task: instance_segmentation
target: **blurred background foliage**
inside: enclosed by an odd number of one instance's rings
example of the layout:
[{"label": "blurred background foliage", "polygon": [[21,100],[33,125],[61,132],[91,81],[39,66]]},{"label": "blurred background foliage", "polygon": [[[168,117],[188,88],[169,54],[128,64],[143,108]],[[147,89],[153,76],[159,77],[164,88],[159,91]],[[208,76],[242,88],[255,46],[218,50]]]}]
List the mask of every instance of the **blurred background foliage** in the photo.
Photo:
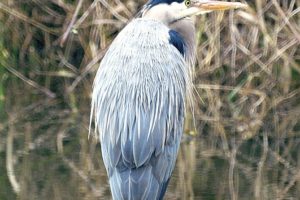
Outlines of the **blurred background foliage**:
[{"label": "blurred background foliage", "polygon": [[[166,199],[297,199],[300,195],[300,44],[300,0],[241,0],[251,7],[246,11],[234,11],[208,14],[197,18],[197,64],[195,68],[195,106],[187,114],[184,139],[173,178]],[[95,138],[87,139],[92,82],[100,62],[110,44],[117,34],[144,4],[145,0],[134,1],[127,0],[0,0],[0,199],[103,199],[108,199],[109,193],[105,171],[101,160],[99,145]]]}]

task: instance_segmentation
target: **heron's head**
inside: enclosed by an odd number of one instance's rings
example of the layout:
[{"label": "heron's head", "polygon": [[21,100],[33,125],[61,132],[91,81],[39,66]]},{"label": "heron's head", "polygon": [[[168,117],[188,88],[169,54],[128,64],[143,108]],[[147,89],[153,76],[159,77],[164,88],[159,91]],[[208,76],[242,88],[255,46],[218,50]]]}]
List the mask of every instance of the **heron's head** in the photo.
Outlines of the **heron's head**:
[{"label": "heron's head", "polygon": [[242,8],[247,6],[239,2],[229,2],[209,0],[149,0],[145,6],[143,10],[143,17],[155,19],[163,22],[168,25],[172,24],[181,20],[189,19],[194,16],[214,11],[229,10],[229,9]]},{"label": "heron's head", "polygon": [[196,34],[193,17],[202,14],[208,13],[214,11],[220,11],[238,8],[243,8],[248,6],[239,2],[231,2],[208,0],[149,0],[144,7],[142,11],[142,18],[150,19],[159,21],[163,23],[171,29],[169,33],[170,37],[170,43],[175,46],[192,66],[195,58]]}]

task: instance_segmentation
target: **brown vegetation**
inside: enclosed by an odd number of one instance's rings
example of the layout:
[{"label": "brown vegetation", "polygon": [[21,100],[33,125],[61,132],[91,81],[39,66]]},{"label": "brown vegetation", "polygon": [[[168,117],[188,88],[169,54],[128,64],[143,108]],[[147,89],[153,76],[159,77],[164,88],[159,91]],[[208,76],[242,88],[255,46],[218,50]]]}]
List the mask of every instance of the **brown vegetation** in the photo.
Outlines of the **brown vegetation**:
[{"label": "brown vegetation", "polygon": [[[205,195],[201,193],[213,181],[217,189],[212,199],[284,199],[300,197],[300,48],[300,0],[249,0],[250,9],[246,11],[233,11],[222,13],[213,13],[197,18],[198,55],[195,76],[195,108],[187,117],[186,130],[188,141],[182,147],[178,160],[177,171],[167,195],[167,199],[205,199]],[[93,78],[101,60],[114,37],[135,14],[145,1],[119,0],[76,0],[1,0],[0,5],[0,152],[5,152],[5,156],[0,155],[0,163],[6,159],[6,174],[0,173],[0,185],[10,183],[22,199],[89,199],[107,196],[109,191],[96,140],[87,141],[87,132],[90,96]],[[211,179],[196,174],[200,170],[212,174]],[[11,197],[11,194],[0,192],[0,199]],[[9,180],[1,179],[7,174]],[[65,192],[66,184],[70,190]]]}]

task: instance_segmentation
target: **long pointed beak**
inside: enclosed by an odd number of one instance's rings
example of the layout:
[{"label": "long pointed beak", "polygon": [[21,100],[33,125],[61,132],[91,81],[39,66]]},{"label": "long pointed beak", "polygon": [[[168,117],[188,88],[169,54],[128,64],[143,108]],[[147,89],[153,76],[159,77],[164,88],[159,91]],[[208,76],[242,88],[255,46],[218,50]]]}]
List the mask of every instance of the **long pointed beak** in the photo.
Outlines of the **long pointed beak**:
[{"label": "long pointed beak", "polygon": [[207,13],[214,11],[220,11],[232,9],[242,8],[246,9],[248,6],[249,5],[238,2],[226,2],[222,1],[204,0],[193,0],[190,2],[192,2],[191,6],[187,9],[186,9],[179,13],[177,17],[174,21],[174,22],[184,18]]},{"label": "long pointed beak", "polygon": [[199,0],[195,2],[193,6],[198,8],[199,9],[203,11],[219,11],[233,9],[241,8],[245,8],[249,7],[245,4],[238,2],[226,2],[222,1],[204,0]]}]

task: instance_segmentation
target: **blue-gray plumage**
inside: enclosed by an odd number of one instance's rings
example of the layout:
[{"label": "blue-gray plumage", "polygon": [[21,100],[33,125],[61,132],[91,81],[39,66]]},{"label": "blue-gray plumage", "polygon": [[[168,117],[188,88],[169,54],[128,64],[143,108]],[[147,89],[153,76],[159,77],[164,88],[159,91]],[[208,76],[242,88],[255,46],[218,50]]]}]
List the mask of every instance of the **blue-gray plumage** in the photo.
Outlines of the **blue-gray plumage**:
[{"label": "blue-gray plumage", "polygon": [[173,169],[175,164],[178,150],[183,130],[184,116],[186,105],[186,96],[190,97],[192,89],[192,68],[195,56],[195,30],[193,21],[190,17],[210,10],[201,8],[203,1],[175,0],[150,0],[141,12],[140,18],[134,19],[121,31],[111,45],[101,63],[94,82],[91,118],[94,117],[96,129],[99,133],[103,160],[107,170],[113,199],[118,200],[154,200],[163,198]]},{"label": "blue-gray plumage", "polygon": [[161,23],[154,20],[144,19],[135,19],[120,33],[111,46],[102,62],[95,80],[96,87],[94,88],[93,99],[97,99],[94,105],[96,116],[96,123],[100,131],[106,134],[101,135],[101,141],[109,141],[109,143],[101,143],[104,162],[110,178],[110,184],[117,186],[112,191],[114,199],[149,199],[149,196],[158,197],[163,195],[162,187],[167,184],[174,166],[182,132],[187,82],[190,81],[189,72],[183,57],[175,47],[169,43],[169,29]]}]

